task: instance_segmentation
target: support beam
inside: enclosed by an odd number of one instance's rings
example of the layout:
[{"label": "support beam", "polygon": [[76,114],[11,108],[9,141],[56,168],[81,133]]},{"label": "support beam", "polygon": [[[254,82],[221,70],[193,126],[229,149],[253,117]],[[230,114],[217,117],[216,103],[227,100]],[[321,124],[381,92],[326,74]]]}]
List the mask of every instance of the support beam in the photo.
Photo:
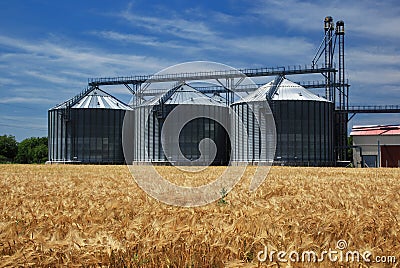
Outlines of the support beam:
[{"label": "support beam", "polygon": [[336,112],[339,113],[352,113],[356,114],[361,113],[370,113],[368,114],[375,113],[400,113],[400,105],[368,105],[364,106],[349,106],[348,109],[341,109],[343,110],[337,109]]},{"label": "support beam", "polygon": [[243,78],[244,76],[251,77],[263,77],[281,75],[311,74],[334,73],[338,71],[332,67],[328,68],[324,67],[320,68],[316,67],[310,67],[304,66],[304,68],[300,66],[293,66],[291,67],[262,68],[254,69],[242,69],[237,71],[227,70],[207,72],[181,73],[158,75],[149,75],[125,77],[103,78],[95,78],[89,79],[88,86],[114,85],[129,84],[136,85],[134,84],[152,83],[173,82],[203,80],[238,78]]},{"label": "support beam", "polygon": [[137,93],[127,84],[124,84],[127,89],[134,95]]}]

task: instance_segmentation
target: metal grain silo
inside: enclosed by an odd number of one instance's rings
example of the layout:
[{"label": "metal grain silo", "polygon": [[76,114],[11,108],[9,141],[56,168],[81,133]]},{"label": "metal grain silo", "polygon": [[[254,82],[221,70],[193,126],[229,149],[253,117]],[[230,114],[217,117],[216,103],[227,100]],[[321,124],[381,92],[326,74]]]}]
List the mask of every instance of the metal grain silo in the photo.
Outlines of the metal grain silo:
[{"label": "metal grain silo", "polygon": [[[300,85],[294,83],[283,77],[277,77],[275,80],[261,87],[255,92],[246,97],[245,99],[233,104],[232,108],[239,111],[239,115],[245,123],[248,121],[245,107],[251,107],[260,104],[264,102],[268,102],[274,117],[276,128],[276,150],[274,159],[278,163],[284,165],[311,165],[315,166],[328,165],[332,165],[333,159],[333,111],[334,107],[333,103],[325,99],[314,94]],[[253,145],[248,146],[249,150],[257,149],[257,142],[259,138],[259,134],[256,132],[250,134]],[[250,151],[248,159],[251,160],[255,158]],[[240,114],[240,109],[243,109],[242,114]],[[240,144],[234,147],[244,146]],[[238,153],[241,153],[239,148]]]},{"label": "metal grain silo", "polygon": [[[218,123],[219,119],[225,122],[229,121],[229,113],[228,108],[224,102],[213,99],[204,94],[187,84],[180,84],[167,92],[146,102],[134,108],[134,119],[136,131],[133,134],[134,162],[141,163],[179,164],[188,165],[203,165],[210,161],[213,165],[222,164],[227,164],[229,160],[230,144],[227,132],[222,125]],[[179,134],[178,144],[174,144],[173,137],[167,134],[162,135],[163,127],[170,123],[174,124],[174,120],[167,119],[171,112],[182,107],[188,112],[192,114],[208,114],[217,119],[217,120],[212,119],[207,116],[201,116],[190,121],[184,125]],[[211,159],[207,152],[212,149],[205,147],[202,155],[200,146],[203,139],[211,139],[215,144],[217,149],[215,158]],[[162,145],[162,141],[173,148],[168,158]],[[183,113],[177,113],[174,117],[187,116]],[[176,128],[181,127],[177,124]]]},{"label": "metal grain silo", "polygon": [[126,112],[132,110],[130,107],[107,93],[97,88],[90,88],[79,95],[53,108],[48,111],[49,162],[69,162],[105,164],[110,163],[124,163],[124,157],[122,147],[122,126],[124,118]]}]

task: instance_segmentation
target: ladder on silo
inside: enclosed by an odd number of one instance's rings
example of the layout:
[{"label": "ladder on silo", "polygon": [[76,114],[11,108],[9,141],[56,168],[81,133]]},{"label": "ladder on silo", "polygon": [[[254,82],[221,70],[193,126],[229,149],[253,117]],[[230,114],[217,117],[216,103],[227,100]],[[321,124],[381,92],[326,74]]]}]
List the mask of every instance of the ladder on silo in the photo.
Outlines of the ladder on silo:
[{"label": "ladder on silo", "polygon": [[164,107],[165,102],[183,85],[186,84],[183,82],[177,82],[173,87],[173,88],[169,90],[159,99],[158,104],[153,107],[153,112],[155,112],[157,117],[160,118],[164,118],[166,117],[166,113]]},{"label": "ladder on silo", "polygon": [[279,75],[275,77],[274,81],[269,90],[267,93],[267,97],[266,95],[267,100],[271,100],[272,98],[276,93],[278,89],[284,78],[284,75]]}]

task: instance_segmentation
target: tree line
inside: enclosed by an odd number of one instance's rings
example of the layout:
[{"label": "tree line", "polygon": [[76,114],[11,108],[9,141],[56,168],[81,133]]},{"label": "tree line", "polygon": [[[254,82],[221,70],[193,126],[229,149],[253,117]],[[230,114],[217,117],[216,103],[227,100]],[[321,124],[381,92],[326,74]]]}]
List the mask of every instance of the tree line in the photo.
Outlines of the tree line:
[{"label": "tree line", "polygon": [[0,137],[0,163],[19,163],[23,164],[40,163],[45,163],[48,158],[48,137],[33,137],[25,139],[21,142],[17,142],[14,136],[10,135],[4,135]]}]

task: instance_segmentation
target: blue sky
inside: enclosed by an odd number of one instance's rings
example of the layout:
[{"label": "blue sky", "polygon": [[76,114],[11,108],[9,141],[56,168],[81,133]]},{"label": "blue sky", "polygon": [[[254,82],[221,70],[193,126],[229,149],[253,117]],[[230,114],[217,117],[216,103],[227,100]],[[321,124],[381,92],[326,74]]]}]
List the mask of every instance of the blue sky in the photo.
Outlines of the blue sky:
[{"label": "blue sky", "polygon": [[[344,20],[346,31],[346,74],[351,85],[349,102],[354,105],[379,104],[400,104],[400,6],[397,1],[298,1],[294,0],[278,1],[235,1],[231,0],[215,1],[144,1],[86,1],[2,0],[0,5],[0,135],[13,134],[19,141],[30,136],[47,136],[47,109],[72,97],[86,87],[88,78],[151,74],[178,63],[198,60],[219,62],[238,68],[267,67],[310,64],[323,37],[323,18],[329,14],[336,20]],[[357,115],[350,124],[400,124],[400,115]],[[123,87],[103,88],[127,103],[130,98],[129,92]],[[287,77],[295,81],[314,80],[308,76],[297,78]],[[266,83],[273,78],[265,78]]]}]

